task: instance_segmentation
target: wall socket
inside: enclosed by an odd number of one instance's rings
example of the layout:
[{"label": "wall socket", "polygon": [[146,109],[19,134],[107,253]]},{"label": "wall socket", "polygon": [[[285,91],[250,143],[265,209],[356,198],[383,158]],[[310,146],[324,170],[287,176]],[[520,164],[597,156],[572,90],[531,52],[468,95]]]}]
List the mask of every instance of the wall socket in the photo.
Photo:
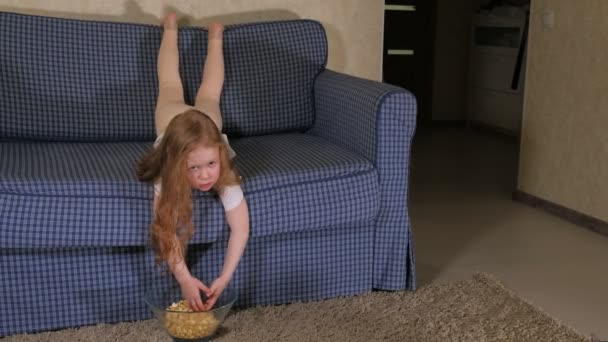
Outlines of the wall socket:
[{"label": "wall socket", "polygon": [[542,17],[542,24],[544,29],[551,29],[554,27],[555,21],[555,16],[554,11],[550,9],[547,9],[543,12]]}]

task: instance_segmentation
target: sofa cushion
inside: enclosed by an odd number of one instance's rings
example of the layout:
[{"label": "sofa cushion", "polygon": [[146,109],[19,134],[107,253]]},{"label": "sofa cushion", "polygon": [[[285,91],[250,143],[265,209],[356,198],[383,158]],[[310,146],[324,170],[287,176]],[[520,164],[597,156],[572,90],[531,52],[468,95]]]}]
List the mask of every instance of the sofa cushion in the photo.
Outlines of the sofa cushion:
[{"label": "sofa cushion", "polygon": [[[152,187],[137,180],[135,173],[136,162],[151,144],[147,142],[99,143],[68,143],[0,142],[0,247],[112,246],[141,245],[147,243],[147,228],[151,219]],[[232,139],[231,144],[237,153],[236,162],[243,178],[243,189],[249,205],[253,237],[332,226],[374,219],[378,208],[378,185],[376,171],[371,162],[321,138],[300,133],[290,133]],[[229,232],[221,204],[215,194],[194,191],[195,209],[193,215],[197,230],[193,242],[210,242],[227,238]]]},{"label": "sofa cushion", "polygon": [[[0,138],[57,141],[140,141],[155,139],[154,108],[157,92],[156,61],[162,30],[159,25],[149,25],[64,19],[0,12],[0,134]],[[315,77],[325,66],[327,55],[327,43],[324,29],[319,22],[308,20],[284,21],[227,26],[224,37],[224,48],[226,75],[221,104],[225,131],[232,136],[244,136],[284,131],[306,130],[314,121],[313,84]],[[185,101],[191,104],[200,84],[206,48],[207,30],[188,27],[179,31],[180,70],[185,92]]]}]

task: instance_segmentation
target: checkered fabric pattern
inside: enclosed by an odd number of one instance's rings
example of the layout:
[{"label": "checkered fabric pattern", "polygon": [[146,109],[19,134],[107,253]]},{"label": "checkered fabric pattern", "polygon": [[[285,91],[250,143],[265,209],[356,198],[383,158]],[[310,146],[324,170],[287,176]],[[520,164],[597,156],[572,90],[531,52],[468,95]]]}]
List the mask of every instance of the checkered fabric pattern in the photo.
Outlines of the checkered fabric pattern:
[{"label": "checkered fabric pattern", "polygon": [[156,55],[160,40],[160,29],[151,26],[62,19],[0,12],[0,109],[0,138],[65,141],[154,140],[154,108],[157,91],[156,68]]},{"label": "checkered fabric pattern", "polygon": [[[220,103],[223,119],[223,128],[229,137],[247,136],[294,130],[304,130],[311,127],[314,121],[314,97],[311,91],[315,77],[325,68],[327,57],[327,42],[324,29],[319,22],[308,20],[295,20],[241,25],[226,28],[224,38],[225,83]],[[179,43],[181,54],[180,64],[187,102],[192,103],[199,85],[203,67],[201,62],[206,54],[206,31],[193,28],[180,29]]]},{"label": "checkered fabric pattern", "polygon": [[[79,326],[104,322],[118,322],[152,318],[152,313],[143,300],[145,291],[161,280],[161,273],[155,268],[151,251],[143,247],[125,247],[42,249],[0,249],[0,274],[12,276],[0,280],[0,336]],[[371,267],[372,253],[370,241],[373,237],[373,222],[352,226],[340,227],[330,230],[316,230],[254,238],[249,242],[243,258],[229,286],[238,292],[237,307],[317,300],[343,295],[352,295],[368,291],[371,281]],[[226,246],[225,242],[213,244],[190,245],[188,260],[192,273],[208,283],[218,275],[222,265]]]},{"label": "checkered fabric pattern", "polygon": [[[151,143],[58,143],[0,142],[0,155],[7,157],[0,167],[0,247],[118,246],[143,245],[147,240],[147,228],[151,219],[152,187],[138,181],[135,175],[136,162]],[[253,237],[333,226],[347,222],[358,222],[374,217],[378,210],[377,173],[369,161],[339,146],[329,143],[321,138],[300,133],[291,133],[234,139],[232,145],[237,153],[236,164],[243,178],[243,189],[249,205]],[[228,232],[223,209],[218,198],[212,193],[195,191],[193,221],[198,228],[193,242],[211,242],[226,239]]]},{"label": "checkered fabric pattern", "polygon": [[406,288],[411,289],[415,288],[413,248],[408,210],[408,190],[410,147],[416,124],[416,99],[412,94],[403,89],[326,70],[316,79],[315,88],[317,111],[316,124],[310,133],[324,138],[368,158],[376,166],[378,173],[380,196],[380,210],[377,220],[375,236],[373,287],[388,290]]},{"label": "checkered fabric pattern", "polygon": [[[161,26],[62,19],[0,12],[0,103],[0,138],[63,141],[135,141],[154,140],[154,109],[157,93],[156,60],[162,32]],[[324,29],[320,23],[310,20],[287,21],[249,24],[226,28],[224,36],[225,84],[221,102],[225,132],[230,136],[244,136],[310,128],[314,119],[314,99],[311,90],[315,76],[324,69],[327,57],[327,43]],[[179,33],[180,67],[186,102],[192,104],[201,79],[206,52],[207,30],[200,28],[182,28]]]}]

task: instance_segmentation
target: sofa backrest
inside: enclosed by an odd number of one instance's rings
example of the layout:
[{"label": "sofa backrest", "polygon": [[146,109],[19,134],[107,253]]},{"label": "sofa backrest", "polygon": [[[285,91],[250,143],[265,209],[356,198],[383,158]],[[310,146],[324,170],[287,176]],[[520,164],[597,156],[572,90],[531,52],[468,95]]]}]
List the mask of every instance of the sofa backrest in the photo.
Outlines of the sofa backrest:
[{"label": "sofa backrest", "polygon": [[[154,113],[157,91],[156,60],[162,32],[161,26],[65,19],[0,12],[0,139],[18,139],[60,141],[142,141],[155,139]],[[312,126],[314,120],[313,83],[316,75],[325,68],[327,56],[327,41],[322,24],[311,20],[291,20],[227,26],[224,36],[225,82],[221,102],[225,132],[231,136],[254,135],[293,130],[304,130]],[[184,87],[186,103],[192,103],[200,82],[206,53],[207,31],[202,28],[187,27],[179,31],[180,71]]]}]

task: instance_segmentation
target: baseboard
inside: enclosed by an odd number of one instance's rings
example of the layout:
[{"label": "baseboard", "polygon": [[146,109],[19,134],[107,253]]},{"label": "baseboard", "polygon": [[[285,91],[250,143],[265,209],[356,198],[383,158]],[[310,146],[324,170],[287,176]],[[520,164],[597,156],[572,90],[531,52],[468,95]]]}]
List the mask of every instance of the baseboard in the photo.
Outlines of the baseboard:
[{"label": "baseboard", "polygon": [[465,127],[466,125],[466,121],[464,120],[432,120],[431,122],[430,120],[430,125],[434,127]]},{"label": "baseboard", "polygon": [[580,226],[585,227],[603,235],[608,236],[608,222],[596,218],[579,212],[549,201],[524,192],[516,189],[513,194],[513,200],[523,203],[535,208],[538,208]]}]

